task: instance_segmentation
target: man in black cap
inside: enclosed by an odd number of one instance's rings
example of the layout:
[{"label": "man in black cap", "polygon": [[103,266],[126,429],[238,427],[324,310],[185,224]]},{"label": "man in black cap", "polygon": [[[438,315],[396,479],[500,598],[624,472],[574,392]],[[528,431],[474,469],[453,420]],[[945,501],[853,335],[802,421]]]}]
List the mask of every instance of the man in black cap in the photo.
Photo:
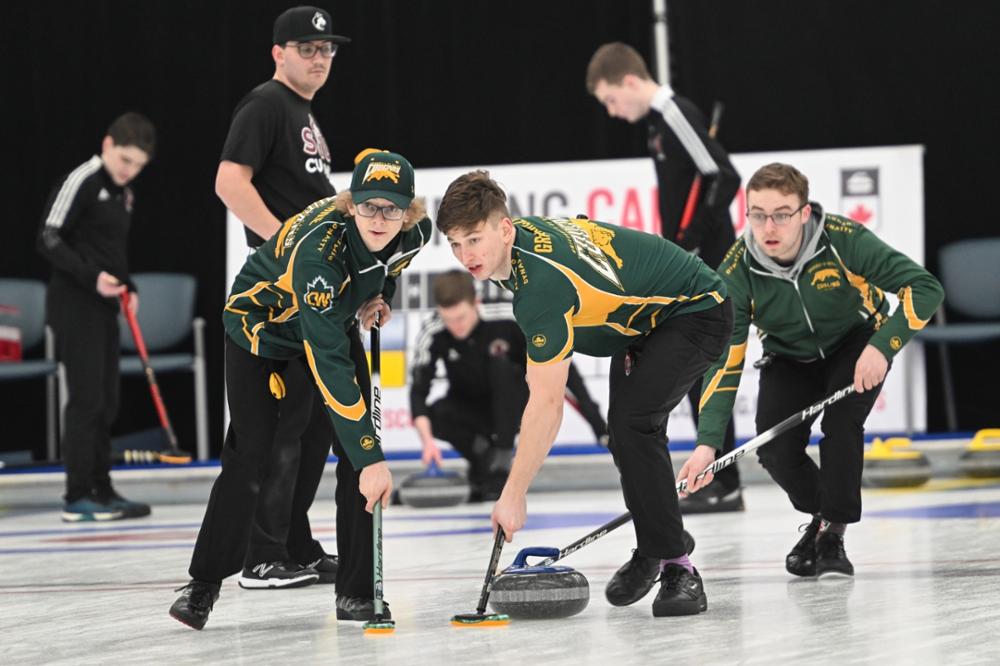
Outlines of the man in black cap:
[{"label": "man in black cap", "polygon": [[[327,79],[338,46],[351,40],[332,33],[330,13],[315,7],[301,6],[284,11],[274,22],[272,56],[275,63],[274,77],[248,93],[236,107],[217,173],[216,192],[230,211],[244,223],[248,247],[256,249],[279,230],[283,221],[293,216],[313,202],[337,193],[330,180],[330,150],[311,112],[311,100]],[[239,585],[251,589],[295,588],[316,583],[335,583],[338,565],[336,556],[327,555],[317,540],[313,539],[307,515],[320,481],[331,444],[321,401],[314,390],[290,391],[281,406],[273,451],[260,491],[255,520]],[[301,365],[291,366],[284,382],[312,388],[313,382]]]}]

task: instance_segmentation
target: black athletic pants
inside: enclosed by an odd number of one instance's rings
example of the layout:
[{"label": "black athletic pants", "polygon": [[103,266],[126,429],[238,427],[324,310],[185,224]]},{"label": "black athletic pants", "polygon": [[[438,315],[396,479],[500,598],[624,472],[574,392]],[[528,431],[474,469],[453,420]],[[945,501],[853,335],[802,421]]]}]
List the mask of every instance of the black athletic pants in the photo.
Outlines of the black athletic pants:
[{"label": "black athletic pants", "polygon": [[[787,494],[794,508],[808,514],[820,514],[827,520],[838,523],[857,523],[861,516],[861,481],[863,465],[864,424],[882,388],[881,384],[873,390],[847,396],[824,410],[821,425],[823,436],[820,443],[820,466],[816,465],[806,452],[811,426],[816,417],[786,432],[758,449],[758,457],[762,465]],[[853,382],[855,365],[873,332],[869,329],[853,333],[835,352],[823,359],[807,362],[777,357],[760,372],[756,426],[758,432],[763,432],[797,412]]]},{"label": "black athletic pants", "polygon": [[682,540],[683,526],[667,442],[666,429],[669,413],[684,397],[692,386],[723,353],[731,337],[733,322],[732,303],[728,300],[711,309],[670,318],[658,324],[653,331],[612,357],[610,367],[610,399],[609,418],[610,448],[620,476],[626,506],[633,515],[638,551],[642,556],[664,559],[678,557],[686,552]]},{"label": "black athletic pants", "polygon": [[[301,362],[272,360],[255,356],[226,339],[226,381],[231,421],[222,455],[222,470],[213,487],[188,572],[194,580],[215,583],[241,570],[256,509],[259,489],[272,455],[281,403],[271,395],[268,382],[271,372],[285,373],[289,364]],[[372,517],[364,509],[365,501],[359,490],[359,472],[352,468],[337,438],[333,435],[332,444],[338,459],[336,473],[337,541],[340,563],[336,584],[337,595],[370,597],[372,581]],[[358,382],[367,404],[369,399],[370,378],[362,344],[356,328],[350,331],[352,357]]]},{"label": "black athletic pants", "polygon": [[491,356],[488,361],[487,376],[483,378],[488,387],[488,395],[470,397],[451,393],[429,406],[429,415],[434,436],[446,441],[470,463],[470,483],[482,482],[489,469],[490,449],[512,450],[528,395],[524,366],[510,361],[504,356]]},{"label": "black athletic pants", "polygon": [[117,415],[119,404],[120,333],[117,312],[104,301],[74,288],[51,285],[47,295],[47,317],[56,337],[57,356],[65,368],[68,398],[64,414],[64,433],[62,441],[62,456],[66,471],[66,488],[65,501],[69,503],[93,495],[104,498],[111,494],[111,450],[110,429]]},{"label": "black athletic pants", "polygon": [[325,554],[321,545],[313,538],[308,518],[308,513],[321,480],[334,435],[333,426],[304,357],[288,363],[281,375],[286,387],[286,397],[279,402],[278,422],[271,459],[261,484],[256,513],[245,562],[250,567],[262,562],[292,560],[304,565],[314,562]]}]

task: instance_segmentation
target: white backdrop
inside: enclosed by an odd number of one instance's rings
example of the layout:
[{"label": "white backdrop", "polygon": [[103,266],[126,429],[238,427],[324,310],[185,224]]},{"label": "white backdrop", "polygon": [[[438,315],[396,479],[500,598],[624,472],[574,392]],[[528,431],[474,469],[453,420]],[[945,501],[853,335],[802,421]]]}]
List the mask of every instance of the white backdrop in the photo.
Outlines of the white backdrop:
[{"label": "white backdrop", "polygon": [[[822,204],[825,210],[843,214],[862,222],[896,248],[922,264],[924,232],[922,146],[905,146],[743,154],[731,156],[744,181],[759,167],[774,160],[793,164],[810,179],[810,198]],[[513,215],[570,216],[583,212],[592,218],[659,233],[655,174],[649,158],[637,159],[491,166],[485,167],[506,189]],[[427,315],[429,274],[460,267],[437,232],[434,238],[406,270],[400,287],[403,305],[383,335],[383,350],[411,349],[421,322]],[[869,433],[901,432],[906,429],[906,388],[911,391],[913,428],[920,433],[927,428],[923,363],[905,363],[914,349],[908,346],[897,356],[882,393],[867,423]],[[409,424],[408,394],[405,387],[385,387],[385,443],[389,451],[420,449],[419,442]],[[752,335],[735,410],[737,437],[752,437],[758,375],[752,364],[761,354],[756,335]],[[476,167],[417,169],[416,182],[418,195],[426,197],[432,220],[447,185],[456,177]],[[597,402],[607,407],[607,360],[575,355],[576,362]],[[227,289],[247,254],[241,223],[230,214],[228,224]],[[591,443],[594,437],[584,421],[568,407],[556,444]],[[695,432],[686,400],[671,415],[668,432],[671,440],[692,440]],[[745,201],[742,188],[734,201],[732,211],[737,234],[743,232]],[[349,186],[350,173],[334,176],[339,189]]]}]

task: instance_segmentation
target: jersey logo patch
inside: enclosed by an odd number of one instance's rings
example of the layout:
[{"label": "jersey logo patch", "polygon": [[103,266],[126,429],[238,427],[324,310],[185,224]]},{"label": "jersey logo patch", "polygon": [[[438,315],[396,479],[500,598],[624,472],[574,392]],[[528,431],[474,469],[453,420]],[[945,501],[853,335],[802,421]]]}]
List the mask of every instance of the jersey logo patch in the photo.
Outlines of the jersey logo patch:
[{"label": "jersey logo patch", "polygon": [[360,445],[363,450],[370,450],[375,446],[375,441],[373,437],[365,435],[360,440]]},{"label": "jersey logo patch", "polygon": [[386,162],[372,161],[367,166],[362,182],[364,184],[375,181],[386,179],[398,184],[401,167],[400,163],[390,163]]},{"label": "jersey logo patch", "polygon": [[890,347],[893,351],[897,351],[902,348],[902,343],[901,339],[897,336],[893,336],[890,340]]},{"label": "jersey logo patch", "polygon": [[563,219],[554,219],[549,220],[573,240],[574,254],[596,272],[621,290],[623,287],[617,274],[609,262],[609,258],[613,259],[618,267],[622,267],[622,261],[612,247],[611,242],[615,235],[613,231],[602,228],[590,221],[578,219],[571,220]]},{"label": "jersey logo patch", "polygon": [[497,338],[492,341],[489,346],[489,354],[494,357],[506,356],[510,349],[510,346],[508,342],[502,338]]},{"label": "jersey logo patch", "polygon": [[841,286],[840,275],[838,270],[831,268],[823,268],[814,273],[811,280],[811,285],[818,290],[824,290],[833,289]]},{"label": "jersey logo patch", "polygon": [[534,346],[538,348],[544,347],[548,341],[545,336],[541,334],[536,334],[532,336],[531,341]]},{"label": "jersey logo patch", "polygon": [[324,313],[328,311],[332,308],[335,294],[333,286],[327,283],[322,276],[318,276],[307,284],[307,290],[304,297],[304,302],[319,313]]}]

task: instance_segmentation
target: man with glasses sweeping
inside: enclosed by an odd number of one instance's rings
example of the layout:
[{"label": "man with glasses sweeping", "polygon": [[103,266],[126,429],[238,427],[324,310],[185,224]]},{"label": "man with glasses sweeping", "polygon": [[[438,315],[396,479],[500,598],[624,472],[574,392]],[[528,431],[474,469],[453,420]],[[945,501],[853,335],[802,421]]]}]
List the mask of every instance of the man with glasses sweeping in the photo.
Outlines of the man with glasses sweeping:
[{"label": "man with glasses sweeping", "polygon": [[[819,466],[805,453],[814,416],[757,450],[760,463],[787,494],[794,508],[812,517],[786,559],[786,571],[797,576],[853,576],[854,569],[844,550],[845,526],[860,521],[864,423],[875,402],[894,355],[923,327],[944,299],[940,283],[925,269],[878,238],[864,226],[844,217],[824,212],[819,203],[809,202],[809,180],[792,165],[773,163],[760,168],[747,183],[747,230],[728,252],[718,270],[733,301],[735,320],[729,349],[704,375],[697,447],[680,472],[692,493],[712,481],[695,477],[714,460],[733,407],[744,362],[750,322],[757,326],[763,347],[756,419],[757,433],[763,433],[792,413],[853,382],[855,392],[824,409]],[[898,295],[899,305],[890,316],[885,290]]]}]

